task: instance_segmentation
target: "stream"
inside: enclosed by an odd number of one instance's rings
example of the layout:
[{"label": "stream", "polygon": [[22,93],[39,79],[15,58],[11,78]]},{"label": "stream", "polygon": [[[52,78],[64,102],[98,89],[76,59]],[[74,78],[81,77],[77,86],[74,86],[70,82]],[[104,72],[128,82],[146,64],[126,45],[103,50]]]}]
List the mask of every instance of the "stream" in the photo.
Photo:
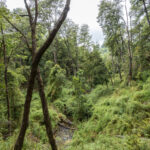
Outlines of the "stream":
[{"label": "stream", "polygon": [[58,127],[56,134],[55,132],[56,142],[58,146],[59,150],[64,150],[68,148],[72,140],[75,129],[72,128],[66,124],[62,123],[64,124],[59,124]]}]

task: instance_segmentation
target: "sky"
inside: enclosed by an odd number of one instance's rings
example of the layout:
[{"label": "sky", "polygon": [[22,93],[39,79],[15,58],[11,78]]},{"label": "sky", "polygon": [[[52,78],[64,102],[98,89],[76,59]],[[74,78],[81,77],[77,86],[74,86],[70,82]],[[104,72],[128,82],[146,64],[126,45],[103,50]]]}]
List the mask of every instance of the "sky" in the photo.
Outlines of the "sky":
[{"label": "sky", "polygon": [[[103,42],[103,36],[102,31],[99,25],[98,25],[96,17],[97,17],[98,13],[98,8],[99,0],[72,0],[71,3],[70,11],[68,15],[68,17],[74,21],[75,23],[80,25],[81,26],[83,24],[88,24],[90,29],[90,33],[92,36],[93,41],[98,42],[100,44],[104,43]],[[14,8],[24,8],[24,0],[15,0],[15,3],[14,0],[7,0],[7,7],[12,10]]]},{"label": "sky", "polygon": [[96,42],[98,42],[102,43],[103,39],[103,36],[102,31],[100,27],[97,22],[97,19],[96,19],[98,15],[98,5],[100,1],[101,0],[72,0],[71,5],[70,11],[68,17],[70,18],[76,23],[80,25],[84,24],[88,24],[90,28],[90,32],[92,35],[93,36],[93,40]]}]

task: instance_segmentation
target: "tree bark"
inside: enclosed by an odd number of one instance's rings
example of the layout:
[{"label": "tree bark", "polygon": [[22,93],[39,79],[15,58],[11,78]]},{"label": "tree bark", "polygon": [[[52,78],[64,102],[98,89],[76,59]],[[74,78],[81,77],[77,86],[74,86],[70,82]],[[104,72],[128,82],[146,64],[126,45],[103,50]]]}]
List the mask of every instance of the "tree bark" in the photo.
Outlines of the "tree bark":
[{"label": "tree bark", "polygon": [[118,65],[118,71],[120,79],[120,83],[122,80],[121,67],[119,63]]},{"label": "tree bark", "polygon": [[49,139],[49,142],[51,146],[52,150],[57,150],[57,148],[55,140],[53,136],[52,126],[48,110],[48,107],[46,97],[44,91],[44,87],[41,75],[40,74],[40,70],[38,69],[37,73],[37,77],[39,92],[42,104],[42,108],[44,116],[44,122],[46,127],[47,135]]},{"label": "tree bark", "polygon": [[[31,102],[32,96],[34,85],[35,79],[37,72],[38,65],[40,61],[40,60],[45,52],[46,51],[53,41],[56,35],[62,24],[66,18],[69,10],[70,2],[72,0],[67,0],[66,3],[65,7],[59,19],[55,25],[54,28],[45,42],[41,48],[36,53],[34,57],[33,62],[31,67],[31,71],[28,83],[28,85],[26,99],[24,107],[24,111],[23,116],[22,123],[19,135],[15,144],[14,150],[21,150],[23,146],[23,143],[27,127],[28,127],[29,119],[30,106]],[[26,4],[26,1],[25,2]]]},{"label": "tree bark", "polygon": [[55,50],[53,51],[54,63],[57,64],[57,54]]}]

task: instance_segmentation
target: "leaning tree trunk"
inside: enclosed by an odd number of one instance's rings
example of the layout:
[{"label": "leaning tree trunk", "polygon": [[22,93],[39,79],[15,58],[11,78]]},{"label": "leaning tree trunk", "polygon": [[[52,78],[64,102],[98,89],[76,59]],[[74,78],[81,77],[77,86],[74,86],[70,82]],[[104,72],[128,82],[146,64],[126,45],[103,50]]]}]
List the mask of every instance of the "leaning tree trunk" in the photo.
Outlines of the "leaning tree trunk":
[{"label": "leaning tree trunk", "polygon": [[67,15],[69,10],[70,2],[72,0],[67,0],[65,7],[58,21],[54,27],[54,28],[47,39],[43,45],[36,53],[33,59],[33,62],[31,67],[31,71],[28,84],[26,99],[24,107],[24,111],[23,116],[21,128],[20,132],[15,145],[14,150],[21,150],[23,146],[23,143],[27,127],[28,127],[29,119],[30,106],[32,97],[33,90],[34,86],[35,78],[37,73],[38,65],[40,61],[40,60],[45,52],[51,44],[53,41],[56,35],[62,24],[66,18]]},{"label": "leaning tree trunk", "polygon": [[57,150],[57,148],[55,140],[53,136],[52,126],[48,110],[47,100],[46,99],[44,91],[44,87],[42,78],[40,74],[40,70],[38,68],[37,73],[37,77],[39,92],[42,104],[42,108],[44,116],[44,122],[46,127],[47,135],[49,139],[49,142],[51,145],[52,150]]}]

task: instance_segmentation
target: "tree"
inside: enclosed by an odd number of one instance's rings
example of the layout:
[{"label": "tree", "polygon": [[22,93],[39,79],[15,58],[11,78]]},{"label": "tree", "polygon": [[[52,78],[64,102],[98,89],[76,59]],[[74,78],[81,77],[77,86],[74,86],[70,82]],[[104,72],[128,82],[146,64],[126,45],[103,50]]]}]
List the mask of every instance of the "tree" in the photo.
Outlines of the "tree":
[{"label": "tree", "polygon": [[77,75],[73,77],[73,81],[74,93],[74,101],[76,109],[73,111],[75,111],[74,114],[74,119],[81,121],[85,119],[86,118],[88,118],[91,114],[90,110],[91,106],[87,101],[87,99],[85,95],[86,90],[85,87],[85,81],[84,72],[83,70],[79,70],[77,73]]},{"label": "tree", "polygon": [[[8,130],[9,134],[10,134],[12,130],[11,129],[12,120],[16,120],[17,116],[14,115],[14,111],[13,111],[15,108],[13,104],[18,102],[16,97],[16,99],[15,103],[12,96],[11,98],[11,95],[15,95],[16,93],[11,86],[18,87],[15,85],[19,84],[17,82],[18,79],[17,76],[15,79],[15,73],[12,71],[14,63],[10,63],[10,61],[14,59],[14,52],[16,55],[16,50],[18,47],[18,41],[15,40],[18,39],[18,35],[16,33],[12,33],[8,30],[10,30],[10,27],[1,17],[0,21],[1,27],[0,26],[1,31],[0,40],[3,59],[4,69],[4,81],[5,85],[4,90],[5,88],[5,94],[7,109]],[[18,89],[19,88],[16,88],[16,92]],[[20,74],[18,74],[18,77],[19,77]],[[13,38],[10,37],[14,36],[13,37]],[[2,77],[3,79],[3,76]],[[19,93],[18,94],[19,96]],[[17,110],[16,111],[17,113]]]},{"label": "tree", "polygon": [[[26,0],[25,1],[24,0],[25,4],[29,17],[29,20],[31,28],[32,34],[32,53],[33,61],[32,63],[30,76],[29,78],[27,92],[26,99],[24,107],[24,111],[21,128],[19,135],[14,148],[16,150],[21,150],[22,148],[25,134],[28,124],[29,116],[30,106],[32,95],[34,85],[34,81],[37,73],[38,73],[38,81],[40,85],[40,95],[42,98],[45,97],[44,90],[41,80],[38,68],[38,64],[39,64],[41,58],[49,46],[50,46],[54,39],[58,31],[66,17],[69,10],[70,0],[67,0],[65,7],[60,17],[44,44],[40,47],[38,51],[36,53],[36,29],[38,14],[38,4],[37,0],[35,0],[35,16],[33,19],[31,12],[29,5],[28,5]],[[53,139],[52,131],[53,130],[49,129],[50,133],[49,132],[51,139],[51,143],[52,149],[56,150],[57,148],[54,140]],[[42,105],[46,107],[48,106],[46,105]],[[48,116],[48,111],[47,114]],[[50,120],[49,121],[50,123]],[[48,132],[48,129],[47,130]]]},{"label": "tree", "polygon": [[[124,37],[123,32],[124,34],[124,27],[125,25],[123,21],[122,20],[122,12],[121,10],[122,8],[120,4],[120,1],[102,1],[100,5],[99,6],[99,13],[97,18],[98,20],[98,22],[102,28],[105,35],[105,46],[107,46],[108,47],[112,57],[112,63],[114,70],[113,72],[118,72],[120,77],[120,80],[122,80],[121,69],[122,71],[122,62],[125,48],[124,43],[125,43],[123,37]],[[114,60],[114,59],[116,58],[116,64]]]},{"label": "tree", "polygon": [[89,33],[89,26],[86,24],[85,24],[81,26],[80,32],[79,36],[80,35],[79,39],[79,43],[84,50],[89,50],[90,52],[91,48],[91,44],[92,45],[91,41],[91,37]]},{"label": "tree", "polygon": [[92,88],[99,84],[102,84],[106,83],[107,85],[108,79],[108,72],[106,67],[101,57],[100,49],[99,45],[93,45],[93,51],[88,54],[84,66],[85,64],[84,68],[85,72],[85,76],[87,79],[87,80],[91,86],[91,88]]},{"label": "tree", "polygon": [[133,78],[133,58],[132,54],[131,45],[132,44],[131,41],[132,43],[131,39],[131,35],[129,29],[129,16],[127,7],[126,0],[125,1],[125,9],[127,21],[126,22],[126,26],[127,38],[128,48],[129,62],[129,75],[128,82],[130,83]]},{"label": "tree", "polygon": [[134,11],[135,15],[138,19],[137,22],[139,20],[140,21],[143,16],[146,17],[147,22],[150,28],[150,24],[149,11],[149,7],[150,5],[149,0],[130,0],[132,8],[132,11]]},{"label": "tree", "polygon": [[62,43],[63,41],[66,49],[66,52],[68,57],[67,62],[67,68],[66,68],[68,75],[76,75],[76,74],[78,70],[78,61],[79,57],[78,46],[78,29],[79,31],[78,25],[77,25],[72,21],[68,19],[69,20],[66,20],[60,31],[60,38],[62,38]]},{"label": "tree", "polygon": [[[138,76],[143,74],[141,73],[144,73],[144,71],[149,69],[149,64],[150,60],[149,51],[150,46],[149,43],[150,34],[149,25],[146,14],[144,9],[143,0],[139,1],[140,0],[131,0],[131,13],[133,17],[132,26],[132,47],[134,55],[133,60],[134,58],[134,64],[133,64],[135,67],[134,74],[134,78],[136,79],[140,77]],[[149,3],[148,1],[144,1],[147,3],[145,3],[146,5],[147,11],[149,11]]]},{"label": "tree", "polygon": [[64,85],[65,79],[65,70],[61,68],[57,63],[53,68],[52,67],[49,75],[48,86],[48,93],[47,95],[49,99],[50,97],[50,101],[53,102],[59,97],[61,96],[62,86]]}]

